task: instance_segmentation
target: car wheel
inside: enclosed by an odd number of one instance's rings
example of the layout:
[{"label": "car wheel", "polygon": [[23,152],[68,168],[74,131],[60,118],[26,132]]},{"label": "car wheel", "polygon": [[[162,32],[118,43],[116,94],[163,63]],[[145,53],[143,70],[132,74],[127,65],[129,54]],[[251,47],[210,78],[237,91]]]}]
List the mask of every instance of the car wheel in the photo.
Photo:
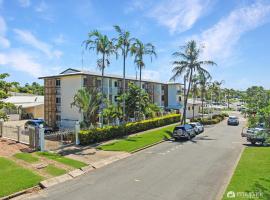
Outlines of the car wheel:
[{"label": "car wheel", "polygon": [[189,133],[187,139],[190,140],[191,138],[190,134]]},{"label": "car wheel", "polygon": [[254,145],[257,143],[255,141],[251,141],[251,144]]}]

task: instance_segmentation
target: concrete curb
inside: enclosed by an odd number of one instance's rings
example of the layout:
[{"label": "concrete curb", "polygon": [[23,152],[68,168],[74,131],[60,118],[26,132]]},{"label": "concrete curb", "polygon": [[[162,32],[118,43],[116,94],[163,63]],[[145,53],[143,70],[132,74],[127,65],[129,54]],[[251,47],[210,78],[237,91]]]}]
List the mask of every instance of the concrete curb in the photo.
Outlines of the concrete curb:
[{"label": "concrete curb", "polygon": [[66,174],[59,176],[55,177],[42,181],[39,183],[42,188],[47,188],[63,182],[73,179],[73,177],[68,174]]},{"label": "concrete curb", "polygon": [[222,199],[224,194],[225,194],[227,188],[233,176],[237,166],[239,162],[246,147],[243,146],[239,155],[228,177],[224,182],[217,195],[215,199],[218,200]]},{"label": "concrete curb", "polygon": [[143,150],[151,147],[164,142],[168,140],[161,140],[161,141],[151,144],[141,148],[135,150],[130,152],[132,154],[134,154],[135,153]]},{"label": "concrete curb", "polygon": [[40,189],[40,187],[39,186],[35,186],[30,188],[29,188],[15,193],[4,197],[1,197],[0,200],[7,200],[20,196],[29,192],[34,189]]}]

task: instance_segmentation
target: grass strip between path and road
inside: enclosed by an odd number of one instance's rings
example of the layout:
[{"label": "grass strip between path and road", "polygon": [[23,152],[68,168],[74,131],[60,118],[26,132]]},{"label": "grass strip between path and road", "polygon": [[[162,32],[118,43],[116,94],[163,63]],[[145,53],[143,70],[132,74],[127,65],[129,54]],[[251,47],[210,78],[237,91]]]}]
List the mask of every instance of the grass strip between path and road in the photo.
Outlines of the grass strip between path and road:
[{"label": "grass strip between path and road", "polygon": [[75,168],[80,168],[88,165],[84,163],[83,162],[68,158],[65,157],[55,153],[45,152],[37,152],[37,155],[45,157],[49,159],[54,160],[56,161],[72,167]]},{"label": "grass strip between path and road", "polygon": [[67,171],[64,169],[59,168],[53,165],[54,164],[50,164],[44,169],[45,171],[45,172],[53,176],[59,176],[65,174]]},{"label": "grass strip between path and road", "polygon": [[0,157],[0,197],[3,197],[20,191],[37,185],[43,178],[29,170],[22,167],[18,165],[14,162],[6,158]]},{"label": "grass strip between path and road", "polygon": [[156,130],[150,131],[137,135],[130,136],[124,139],[121,139],[115,142],[109,143],[110,144],[105,144],[100,146],[99,149],[107,151],[119,151],[132,152],[145,147],[159,142],[165,139],[169,139],[173,130],[176,125],[172,125]]},{"label": "grass strip between path and road", "polygon": [[40,160],[39,159],[39,158],[32,155],[33,154],[27,153],[17,153],[13,156],[16,158],[24,161],[30,163],[34,163]]},{"label": "grass strip between path and road", "polygon": [[232,199],[261,199],[270,200],[270,147],[247,147],[244,151],[238,164],[231,180],[223,196],[223,200]]}]

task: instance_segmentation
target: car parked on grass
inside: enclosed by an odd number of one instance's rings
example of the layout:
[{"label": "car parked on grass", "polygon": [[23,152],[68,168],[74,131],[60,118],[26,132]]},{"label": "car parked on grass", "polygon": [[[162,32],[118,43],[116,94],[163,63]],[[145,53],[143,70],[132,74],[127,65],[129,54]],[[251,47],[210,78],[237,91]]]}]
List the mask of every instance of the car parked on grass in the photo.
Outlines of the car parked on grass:
[{"label": "car parked on grass", "polygon": [[176,140],[184,138],[190,140],[191,138],[196,136],[196,134],[194,129],[190,124],[186,124],[184,125],[180,125],[175,127],[173,131],[172,137]]},{"label": "car parked on grass", "polygon": [[227,123],[229,125],[234,125],[238,126],[239,125],[239,121],[238,117],[234,116],[229,116]]},{"label": "car parked on grass", "polygon": [[50,127],[46,125],[45,121],[42,119],[31,119],[33,120],[29,120],[25,123],[24,127],[26,131],[27,129],[28,131],[29,127],[38,127],[42,126],[45,130],[44,131],[45,134],[51,133],[53,132],[53,128]]},{"label": "car parked on grass", "polygon": [[189,124],[194,128],[196,134],[200,134],[200,133],[204,132],[204,127],[201,123],[197,122],[193,122]]}]

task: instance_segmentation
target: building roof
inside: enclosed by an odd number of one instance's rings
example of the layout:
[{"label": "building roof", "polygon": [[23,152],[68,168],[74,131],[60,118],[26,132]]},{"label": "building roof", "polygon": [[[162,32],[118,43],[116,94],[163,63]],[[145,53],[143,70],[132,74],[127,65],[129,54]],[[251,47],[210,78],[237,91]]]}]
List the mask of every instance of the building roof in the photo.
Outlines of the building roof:
[{"label": "building roof", "polygon": [[12,103],[16,106],[20,106],[24,108],[34,107],[36,106],[43,105],[44,103],[44,96],[11,96],[7,98],[2,100],[4,102],[8,103]]},{"label": "building roof", "polygon": [[[86,70],[81,70],[70,68],[69,68],[65,70],[64,71],[57,75],[53,75],[49,76],[39,77],[39,79],[53,78],[69,76],[80,75],[92,75],[101,77],[101,73],[97,72],[90,71]],[[110,78],[121,79],[124,78],[120,75],[110,74],[105,74],[104,77],[106,78]],[[142,79],[143,82],[149,82],[154,83],[167,84],[167,83],[153,80],[147,79]],[[126,80],[138,81],[140,80],[135,78],[137,77],[128,76],[126,76]],[[180,84],[178,83],[168,83],[170,84]]]}]

